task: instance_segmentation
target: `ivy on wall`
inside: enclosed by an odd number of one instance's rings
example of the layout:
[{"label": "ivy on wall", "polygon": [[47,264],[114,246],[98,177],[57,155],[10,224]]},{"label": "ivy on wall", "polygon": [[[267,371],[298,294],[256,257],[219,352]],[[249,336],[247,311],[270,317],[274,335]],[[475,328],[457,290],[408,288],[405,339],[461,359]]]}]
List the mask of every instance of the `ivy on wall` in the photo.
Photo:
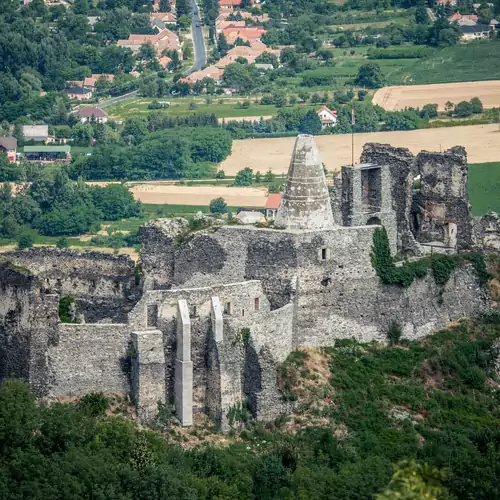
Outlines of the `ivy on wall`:
[{"label": "ivy on wall", "polygon": [[382,283],[402,286],[406,288],[410,286],[416,278],[420,278],[425,277],[430,269],[437,285],[444,286],[448,281],[454,270],[458,267],[466,260],[472,263],[479,282],[481,286],[485,286],[491,277],[487,271],[483,255],[476,252],[458,255],[434,254],[412,262],[406,262],[400,266],[395,265],[391,256],[389,242],[386,230],[383,226],[382,228],[376,228],[373,235],[373,240],[371,256],[372,264]]}]

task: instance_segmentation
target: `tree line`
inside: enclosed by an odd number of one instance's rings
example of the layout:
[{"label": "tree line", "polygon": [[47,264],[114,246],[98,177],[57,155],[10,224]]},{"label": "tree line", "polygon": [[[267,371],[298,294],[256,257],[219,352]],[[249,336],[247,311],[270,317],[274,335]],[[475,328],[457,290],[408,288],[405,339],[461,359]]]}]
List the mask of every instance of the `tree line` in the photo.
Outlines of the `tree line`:
[{"label": "tree line", "polygon": [[82,234],[93,229],[98,230],[102,221],[108,221],[137,216],[141,213],[141,204],[135,201],[131,192],[123,184],[113,184],[106,187],[89,187],[81,179],[76,182],[71,181],[62,169],[56,173],[50,172],[41,175],[29,185],[19,187],[14,196],[10,183],[5,183],[0,189],[0,238],[17,238],[29,229],[37,229],[40,234],[48,236],[69,236]]}]

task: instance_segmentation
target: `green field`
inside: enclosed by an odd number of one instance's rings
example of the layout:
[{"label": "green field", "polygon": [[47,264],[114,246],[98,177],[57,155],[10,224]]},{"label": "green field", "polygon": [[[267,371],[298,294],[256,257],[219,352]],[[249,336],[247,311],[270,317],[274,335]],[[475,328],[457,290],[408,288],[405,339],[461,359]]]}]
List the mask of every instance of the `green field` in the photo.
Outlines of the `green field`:
[{"label": "green field", "polygon": [[489,163],[473,164],[469,165],[469,197],[472,208],[472,213],[476,216],[483,215],[491,211],[500,213],[500,162],[491,162]]},{"label": "green field", "polygon": [[[219,118],[243,117],[248,116],[275,116],[279,109],[272,105],[263,105],[251,103],[249,108],[243,109],[237,104],[247,99],[243,96],[238,98],[234,98],[214,97],[213,102],[208,105],[203,97],[177,98],[167,97],[159,99],[143,98],[139,98],[131,99],[110,107],[106,110],[113,119],[123,119],[140,114],[146,114],[156,111],[148,109],[148,105],[154,100],[167,101],[172,105],[167,109],[159,111],[171,116],[180,116],[198,113],[213,113]],[[189,108],[193,103],[196,107],[194,110]]]},{"label": "green field", "polygon": [[389,84],[426,84],[489,80],[500,79],[500,41],[485,41],[465,44],[459,44],[437,51],[428,58],[413,61],[411,65],[404,66],[391,74]]}]

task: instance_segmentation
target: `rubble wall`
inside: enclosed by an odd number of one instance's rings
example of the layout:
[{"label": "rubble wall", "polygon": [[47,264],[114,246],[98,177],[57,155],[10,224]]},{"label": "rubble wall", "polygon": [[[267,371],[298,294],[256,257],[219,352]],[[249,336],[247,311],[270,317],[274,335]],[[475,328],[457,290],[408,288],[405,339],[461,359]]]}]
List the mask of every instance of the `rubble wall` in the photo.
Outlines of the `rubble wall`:
[{"label": "rubble wall", "polygon": [[85,321],[89,323],[99,322],[123,322],[126,318],[126,314],[140,297],[140,286],[136,275],[135,264],[128,256],[120,255],[103,254],[95,252],[79,252],[63,249],[37,247],[0,255],[0,261],[8,261],[15,265],[24,267],[37,276],[40,281],[42,293],[53,293],[63,296],[71,296],[75,298],[76,312],[84,315]]}]

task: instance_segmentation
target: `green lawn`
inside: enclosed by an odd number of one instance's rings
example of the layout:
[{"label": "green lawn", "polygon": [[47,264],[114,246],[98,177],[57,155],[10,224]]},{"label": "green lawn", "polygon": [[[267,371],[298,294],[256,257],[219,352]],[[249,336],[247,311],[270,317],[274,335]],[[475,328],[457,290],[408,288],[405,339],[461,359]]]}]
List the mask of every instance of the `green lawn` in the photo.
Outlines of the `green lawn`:
[{"label": "green lawn", "polygon": [[390,84],[423,84],[489,80],[500,79],[500,41],[485,41],[465,44],[460,44],[437,51],[429,57],[421,60],[414,60],[412,65],[404,66],[392,73]]},{"label": "green lawn", "polygon": [[472,208],[472,213],[476,216],[483,215],[491,211],[500,212],[500,162],[491,162],[489,163],[473,164],[469,165],[469,197]]}]

